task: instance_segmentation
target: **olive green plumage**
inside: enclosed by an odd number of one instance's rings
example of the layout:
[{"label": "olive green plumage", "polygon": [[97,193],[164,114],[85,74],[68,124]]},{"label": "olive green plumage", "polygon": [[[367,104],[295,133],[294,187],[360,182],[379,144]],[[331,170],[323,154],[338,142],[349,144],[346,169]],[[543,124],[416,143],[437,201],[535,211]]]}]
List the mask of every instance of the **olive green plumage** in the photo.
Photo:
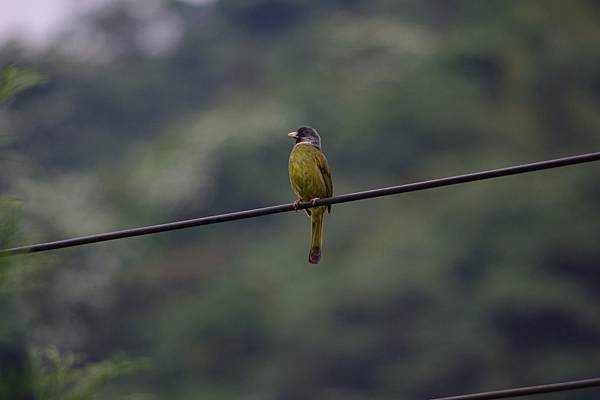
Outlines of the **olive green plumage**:
[{"label": "olive green plumage", "polygon": [[[327,160],[320,148],[320,138],[315,129],[307,127],[302,127],[296,132],[292,132],[288,135],[297,141],[291,152],[289,160],[289,176],[292,189],[300,200],[307,201],[319,198],[331,197],[333,193],[333,186],[330,171]],[[321,255],[323,228],[323,217],[327,208],[330,212],[331,206],[320,206],[306,210],[311,218],[311,245],[309,255],[309,262],[315,264],[319,262]]]}]

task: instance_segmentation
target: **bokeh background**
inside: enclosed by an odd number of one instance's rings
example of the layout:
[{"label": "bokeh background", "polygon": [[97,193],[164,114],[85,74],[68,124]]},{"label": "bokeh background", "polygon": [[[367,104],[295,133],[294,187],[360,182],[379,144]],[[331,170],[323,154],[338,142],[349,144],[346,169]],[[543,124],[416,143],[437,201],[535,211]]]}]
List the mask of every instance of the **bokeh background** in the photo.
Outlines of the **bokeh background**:
[{"label": "bokeh background", "polygon": [[[287,158],[292,144],[285,133],[307,123],[319,129],[333,173],[335,193],[344,193],[600,150],[600,2],[582,0],[447,1],[335,0],[98,1],[86,2],[33,0],[2,4],[0,55],[5,97],[0,113],[0,247],[39,242],[293,201],[287,175]],[[0,260],[0,399],[415,399],[590,377],[600,372],[600,165],[584,165],[335,206],[326,219],[323,261],[316,268],[307,264],[309,221],[303,213],[291,213]],[[598,390],[545,396],[550,399],[597,399]]]}]

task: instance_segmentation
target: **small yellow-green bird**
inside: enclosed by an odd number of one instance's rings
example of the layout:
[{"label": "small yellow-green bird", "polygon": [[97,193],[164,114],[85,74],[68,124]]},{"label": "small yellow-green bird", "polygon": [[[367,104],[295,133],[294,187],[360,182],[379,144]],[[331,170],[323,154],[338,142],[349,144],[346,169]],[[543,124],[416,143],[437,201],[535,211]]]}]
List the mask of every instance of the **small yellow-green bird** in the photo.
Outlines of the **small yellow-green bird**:
[{"label": "small yellow-green bird", "polygon": [[[333,187],[331,175],[327,160],[321,149],[321,139],[317,131],[310,127],[302,127],[287,135],[296,141],[289,158],[289,176],[292,189],[299,198],[296,202],[303,201],[313,201],[320,198],[331,197],[333,193]],[[306,209],[307,214],[311,217],[311,244],[308,261],[316,265],[320,260],[321,256],[323,229],[323,219],[325,210],[331,211],[331,205]]]}]

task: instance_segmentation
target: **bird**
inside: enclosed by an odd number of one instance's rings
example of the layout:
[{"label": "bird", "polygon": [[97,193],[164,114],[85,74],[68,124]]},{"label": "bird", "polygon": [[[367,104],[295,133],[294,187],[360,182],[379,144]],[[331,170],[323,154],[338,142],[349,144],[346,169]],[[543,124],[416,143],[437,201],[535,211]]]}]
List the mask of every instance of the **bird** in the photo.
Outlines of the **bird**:
[{"label": "bird", "polygon": [[[313,201],[322,198],[333,196],[333,185],[329,166],[321,146],[321,137],[315,128],[304,126],[295,131],[288,133],[288,137],[294,139],[295,143],[290,154],[288,166],[289,178],[292,189],[298,198],[294,203],[295,207],[302,201]],[[305,210],[311,219],[311,240],[308,260],[312,265],[320,262],[322,252],[323,222],[325,211],[331,212],[331,205],[307,208]]]}]

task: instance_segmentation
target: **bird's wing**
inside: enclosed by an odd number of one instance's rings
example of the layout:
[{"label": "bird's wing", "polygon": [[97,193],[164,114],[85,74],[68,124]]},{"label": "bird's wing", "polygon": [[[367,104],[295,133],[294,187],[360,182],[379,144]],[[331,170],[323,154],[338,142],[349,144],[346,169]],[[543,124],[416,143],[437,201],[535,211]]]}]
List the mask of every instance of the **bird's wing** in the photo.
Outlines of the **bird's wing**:
[{"label": "bird's wing", "polygon": [[[317,164],[322,175],[326,188],[326,197],[331,197],[333,194],[333,186],[330,169],[326,158],[322,152],[318,151],[316,154],[316,158]],[[329,204],[328,209],[329,213],[331,211],[331,207]]]}]

